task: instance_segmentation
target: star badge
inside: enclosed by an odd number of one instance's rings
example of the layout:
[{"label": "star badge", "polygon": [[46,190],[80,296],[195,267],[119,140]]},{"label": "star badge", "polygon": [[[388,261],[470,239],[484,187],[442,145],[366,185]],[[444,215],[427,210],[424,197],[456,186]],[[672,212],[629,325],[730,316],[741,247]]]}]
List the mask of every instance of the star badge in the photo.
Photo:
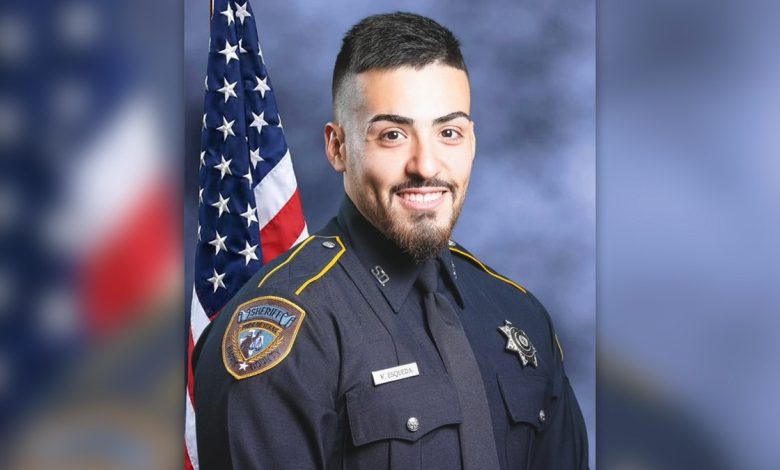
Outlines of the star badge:
[{"label": "star badge", "polygon": [[535,348],[531,343],[528,337],[524,331],[514,326],[506,319],[505,324],[498,328],[507,338],[506,350],[512,352],[517,352],[523,367],[531,363],[534,367],[538,367],[538,363]]}]

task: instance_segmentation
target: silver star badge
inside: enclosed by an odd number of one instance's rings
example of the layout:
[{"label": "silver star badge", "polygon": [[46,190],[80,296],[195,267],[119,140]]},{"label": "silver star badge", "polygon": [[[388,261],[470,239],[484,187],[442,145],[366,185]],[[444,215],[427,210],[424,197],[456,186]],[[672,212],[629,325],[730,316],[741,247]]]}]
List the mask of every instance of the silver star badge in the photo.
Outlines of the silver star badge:
[{"label": "silver star badge", "polygon": [[517,352],[523,367],[531,363],[534,367],[538,367],[538,364],[535,347],[531,343],[528,337],[524,331],[514,326],[506,319],[504,325],[498,328],[507,338],[506,350],[512,352]]}]

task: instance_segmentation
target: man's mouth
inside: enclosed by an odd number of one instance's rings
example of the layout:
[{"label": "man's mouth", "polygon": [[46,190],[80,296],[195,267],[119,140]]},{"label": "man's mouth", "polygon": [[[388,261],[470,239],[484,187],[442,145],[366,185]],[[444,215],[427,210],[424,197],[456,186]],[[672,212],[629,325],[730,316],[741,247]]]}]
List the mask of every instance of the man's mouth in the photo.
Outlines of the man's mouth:
[{"label": "man's mouth", "polygon": [[426,187],[422,188],[416,188],[399,191],[395,194],[402,200],[402,205],[411,210],[431,210],[437,208],[445,198],[444,196],[449,192],[446,188],[436,187]]}]

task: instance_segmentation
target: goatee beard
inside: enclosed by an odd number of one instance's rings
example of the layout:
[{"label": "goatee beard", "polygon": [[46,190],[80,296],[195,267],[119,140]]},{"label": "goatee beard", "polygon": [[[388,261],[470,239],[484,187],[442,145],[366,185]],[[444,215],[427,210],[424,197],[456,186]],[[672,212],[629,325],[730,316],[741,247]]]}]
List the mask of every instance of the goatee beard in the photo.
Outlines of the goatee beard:
[{"label": "goatee beard", "polygon": [[385,233],[395,244],[418,263],[434,258],[447,246],[454,223],[447,227],[440,227],[435,225],[435,212],[418,214],[412,220],[413,228],[407,229],[396,223],[390,222]]}]

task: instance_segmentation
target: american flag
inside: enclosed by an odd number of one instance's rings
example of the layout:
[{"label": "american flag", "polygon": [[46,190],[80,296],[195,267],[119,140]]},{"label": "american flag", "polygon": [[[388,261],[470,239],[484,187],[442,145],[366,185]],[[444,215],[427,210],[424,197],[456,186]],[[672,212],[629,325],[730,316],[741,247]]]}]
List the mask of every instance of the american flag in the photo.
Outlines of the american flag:
[{"label": "american flag", "polygon": [[[212,11],[209,53],[205,89],[199,176],[199,206],[194,275],[194,287],[190,317],[189,357],[198,338],[208,324],[243,284],[267,262],[308,236],[290,155],[285,139],[274,93],[259,43],[254,15],[248,1],[214,0]],[[188,358],[185,438],[185,468],[198,468],[192,368]]]}]

